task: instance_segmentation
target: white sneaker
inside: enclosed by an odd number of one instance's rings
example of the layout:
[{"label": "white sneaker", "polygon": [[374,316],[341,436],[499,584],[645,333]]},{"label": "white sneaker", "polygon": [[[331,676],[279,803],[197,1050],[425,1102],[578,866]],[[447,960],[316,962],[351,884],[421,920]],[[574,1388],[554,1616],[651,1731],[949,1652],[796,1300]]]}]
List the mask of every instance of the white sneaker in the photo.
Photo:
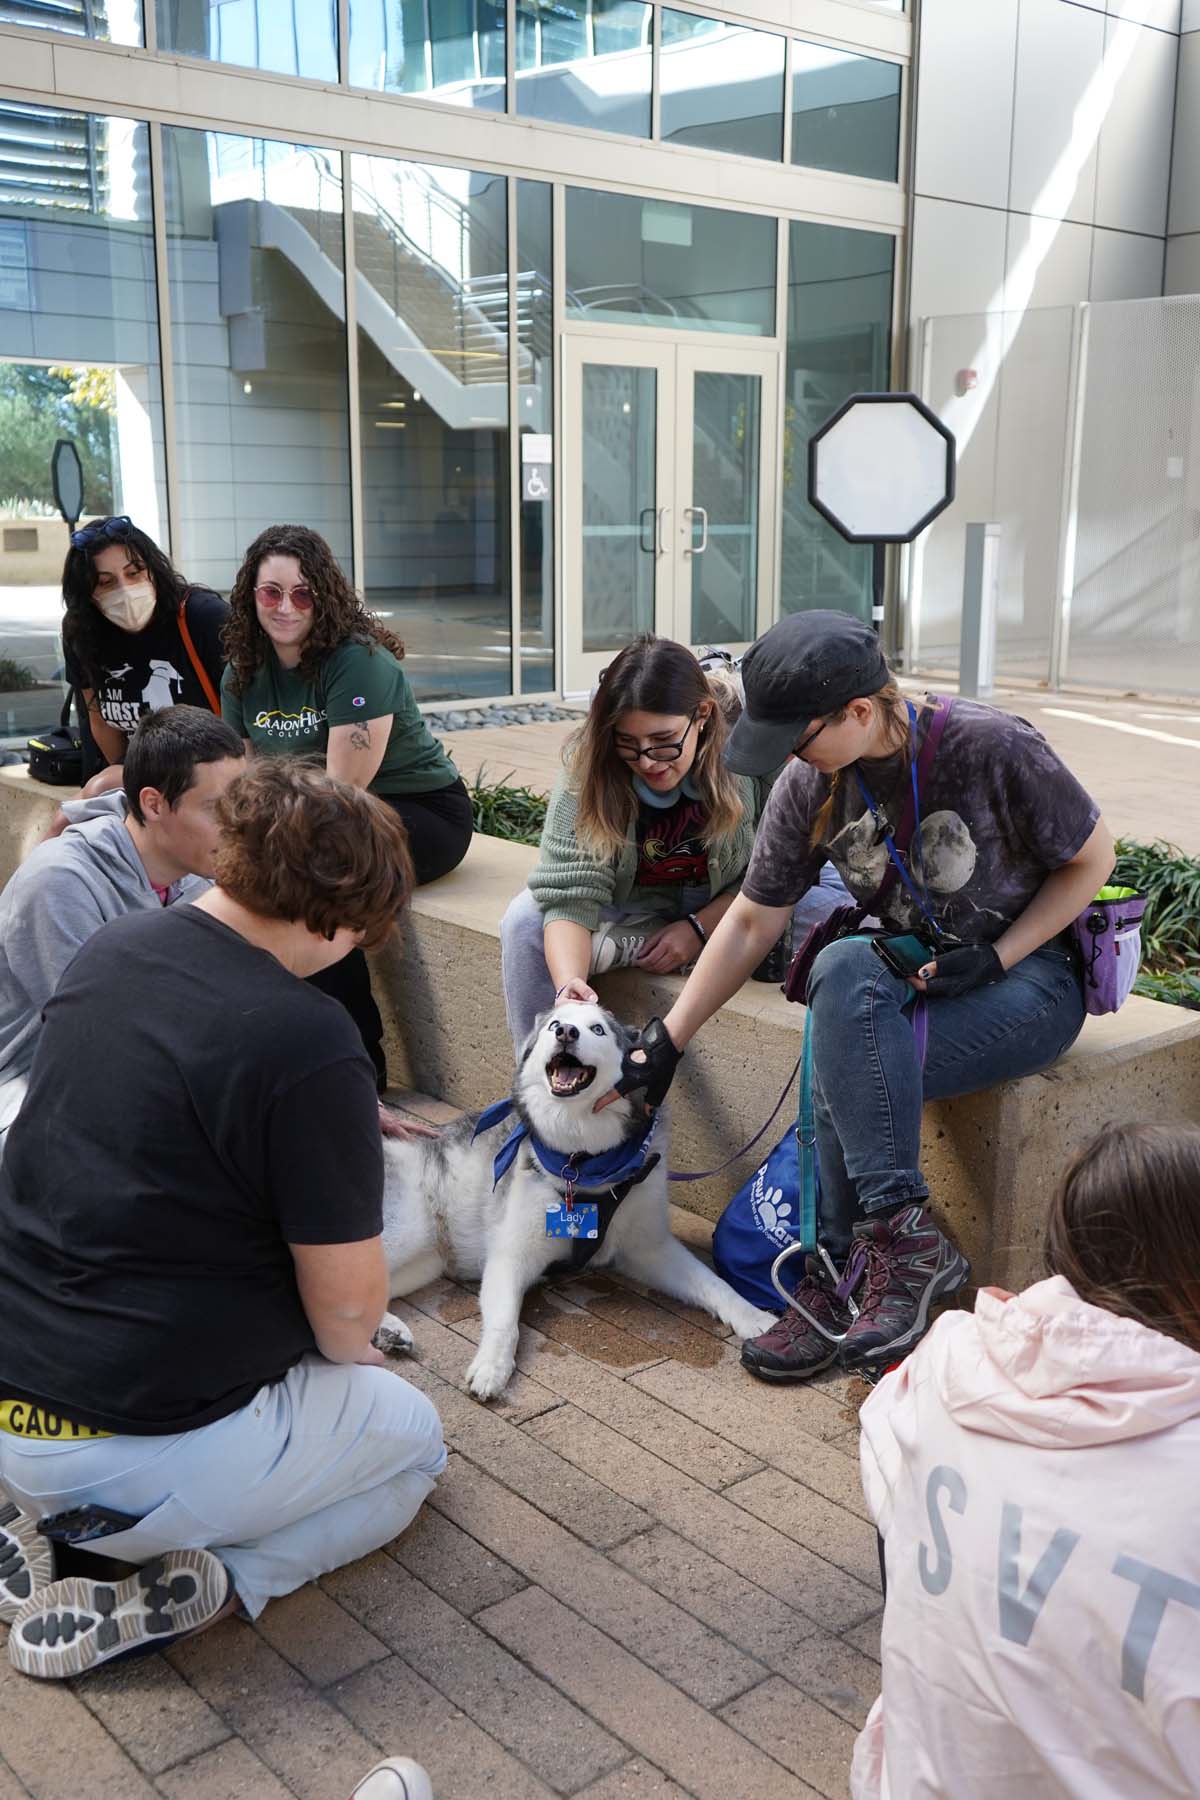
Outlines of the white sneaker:
[{"label": "white sneaker", "polygon": [[353,1790],[349,1800],[433,1800],[433,1791],[428,1774],[420,1765],[407,1758],[392,1758],[377,1764]]},{"label": "white sneaker", "polygon": [[37,1533],[35,1519],[20,1508],[5,1488],[0,1484],[0,1622],[11,1624],[22,1607],[44,1590],[54,1579],[54,1553],[51,1541]]},{"label": "white sneaker", "polygon": [[669,921],[662,918],[612,920],[593,933],[590,967],[589,972],[597,975],[634,965],[648,940]]}]

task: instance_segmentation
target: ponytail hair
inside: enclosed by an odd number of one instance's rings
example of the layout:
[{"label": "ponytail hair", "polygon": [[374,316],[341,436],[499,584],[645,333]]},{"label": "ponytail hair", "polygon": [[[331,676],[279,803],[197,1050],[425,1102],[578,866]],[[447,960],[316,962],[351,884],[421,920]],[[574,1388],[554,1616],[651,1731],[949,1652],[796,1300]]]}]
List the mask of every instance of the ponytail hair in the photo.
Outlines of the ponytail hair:
[{"label": "ponytail hair", "polygon": [[1080,1299],[1166,1335],[1200,1352],[1200,1125],[1109,1124],[1078,1154],[1068,1169],[1050,1208],[1044,1247],[1045,1272],[1066,1277]]},{"label": "ponytail hair", "polygon": [[711,710],[698,725],[699,737],[690,775],[708,816],[703,838],[706,844],[731,836],[742,819],[743,807],[737,783],[724,764],[723,752],[728,730],[725,709],[731,700],[726,688],[716,689],[689,648],[672,641],[643,633],[622,651],[603,673],[584,724],[567,744],[566,759],[577,798],[576,833],[581,847],[603,862],[618,856],[638,808],[629,765],[616,756],[614,733],[618,719],[629,710],[686,718],[708,702]]},{"label": "ponytail hair", "polygon": [[[911,763],[913,751],[912,736],[906,719],[900,723],[904,710],[905,697],[893,677],[872,696],[867,696],[878,717],[886,721],[890,728],[889,752],[901,751],[906,759],[906,766]],[[845,771],[839,770],[833,775],[829,794],[814,819],[810,842],[815,846],[824,842],[834,813],[836,801]],[[829,718],[828,723],[840,723],[846,716],[847,708],[843,707]]]}]

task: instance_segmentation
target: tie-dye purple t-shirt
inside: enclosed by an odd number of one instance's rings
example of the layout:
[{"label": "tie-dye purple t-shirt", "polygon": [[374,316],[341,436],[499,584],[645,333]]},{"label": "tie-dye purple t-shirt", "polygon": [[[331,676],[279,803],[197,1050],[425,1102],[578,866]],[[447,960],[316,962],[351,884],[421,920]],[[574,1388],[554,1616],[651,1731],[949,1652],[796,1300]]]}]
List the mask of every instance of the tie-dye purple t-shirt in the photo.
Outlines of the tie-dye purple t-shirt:
[{"label": "tie-dye purple t-shirt", "polygon": [[[930,907],[942,928],[966,942],[994,941],[1025,909],[1050,873],[1068,863],[1086,843],[1100,815],[1096,804],[1042,736],[1030,723],[986,704],[956,699],[921,796],[920,845]],[[812,824],[830,794],[831,778],[801,761],[792,761],[776,780],[760,823],[742,892],[768,907],[792,904],[817,880],[822,862],[832,860],[854,897],[865,905],[876,895],[888,866],[888,852],[850,768],[837,781],[833,812],[821,844],[812,846]],[[910,788],[909,759],[899,755],[860,766],[869,790],[895,832]],[[902,883],[895,882],[884,906],[884,921],[892,930],[910,930],[922,920],[919,908]],[[921,741],[932,713],[923,709],[917,722]],[[916,862],[915,845],[906,859],[911,870]]]}]

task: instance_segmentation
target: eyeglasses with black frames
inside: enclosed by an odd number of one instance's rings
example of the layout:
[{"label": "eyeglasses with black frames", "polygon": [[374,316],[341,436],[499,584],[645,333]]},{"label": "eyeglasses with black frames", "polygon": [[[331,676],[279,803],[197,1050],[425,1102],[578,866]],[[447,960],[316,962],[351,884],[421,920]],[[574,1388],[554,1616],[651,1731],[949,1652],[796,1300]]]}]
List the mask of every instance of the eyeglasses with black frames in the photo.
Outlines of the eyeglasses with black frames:
[{"label": "eyeglasses with black frames", "polygon": [[690,716],[682,737],[676,742],[652,743],[634,748],[622,742],[614,733],[614,749],[619,759],[633,765],[645,758],[655,763],[666,764],[678,760],[681,756],[692,727],[696,720],[698,708]]}]

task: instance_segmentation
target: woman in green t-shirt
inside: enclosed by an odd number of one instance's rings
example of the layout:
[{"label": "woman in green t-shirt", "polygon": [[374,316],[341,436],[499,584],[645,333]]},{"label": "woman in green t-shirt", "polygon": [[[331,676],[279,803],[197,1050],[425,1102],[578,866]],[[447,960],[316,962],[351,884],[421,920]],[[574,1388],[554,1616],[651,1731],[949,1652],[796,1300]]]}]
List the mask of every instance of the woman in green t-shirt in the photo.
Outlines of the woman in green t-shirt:
[{"label": "woman in green t-shirt", "polygon": [[[456,867],[466,854],[474,827],[471,803],[460,775],[424,723],[400,663],[405,646],[366,609],[322,537],[304,526],[278,525],[263,531],[249,547],[232,589],[225,641],[228,662],[221,689],[222,714],[243,739],[250,754],[322,756],[330,774],[372,793],[399,815],[407,830],[417,884],[431,882]],[[346,1003],[382,1076],[381,1022],[371,994],[365,960],[357,951],[316,981]]]}]

